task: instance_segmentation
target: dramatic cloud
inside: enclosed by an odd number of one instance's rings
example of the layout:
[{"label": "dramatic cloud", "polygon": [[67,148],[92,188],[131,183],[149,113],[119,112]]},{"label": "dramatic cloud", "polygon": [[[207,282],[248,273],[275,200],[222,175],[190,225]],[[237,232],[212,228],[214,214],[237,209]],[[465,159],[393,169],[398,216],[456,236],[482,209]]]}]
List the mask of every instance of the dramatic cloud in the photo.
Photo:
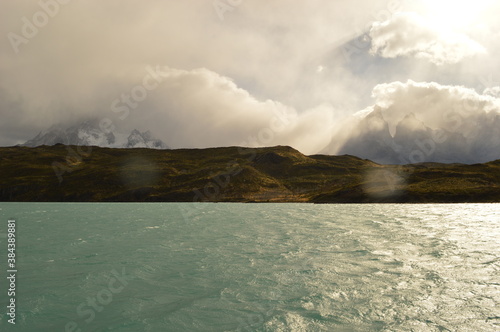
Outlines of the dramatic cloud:
[{"label": "dramatic cloud", "polygon": [[344,140],[330,146],[330,152],[339,153],[350,153],[381,162],[404,163],[429,161],[474,163],[489,161],[500,158],[500,99],[491,95],[491,91],[498,91],[498,88],[488,89],[482,94],[472,89],[459,86],[446,86],[435,83],[419,83],[411,81],[405,83],[395,82],[376,86],[372,93],[377,103],[353,117],[343,133]]},{"label": "dramatic cloud", "polygon": [[[500,6],[494,3],[478,12],[470,26],[452,33],[428,23],[444,15],[432,1],[376,0],[360,0],[355,3],[348,0],[312,0],[308,2],[293,0],[216,1],[225,4],[223,12],[216,10],[213,1],[198,0],[182,1],[143,1],[128,0],[86,1],[41,0],[33,2],[19,1],[1,1],[0,42],[0,146],[22,143],[55,124],[74,124],[90,118],[99,120],[109,119],[116,127],[149,131],[173,148],[239,145],[290,145],[306,153],[316,153],[329,143],[336,127],[344,126],[342,119],[374,103],[371,97],[372,88],[380,83],[409,80],[476,87],[486,79],[489,83],[483,97],[496,98],[500,79],[493,74],[500,71],[500,64],[493,55],[500,51],[499,24],[496,15]],[[162,83],[149,90],[143,80],[156,65],[161,67]],[[437,66],[427,61],[417,61],[414,56],[427,58],[435,63],[455,63],[461,59],[459,65]],[[468,56],[485,51],[472,40],[488,47],[488,53],[480,57]],[[276,115],[293,115],[280,127]],[[379,54],[384,57],[375,57],[370,54],[370,46]],[[397,12],[416,12],[414,18]],[[455,12],[449,12],[455,22],[460,21]]]},{"label": "dramatic cloud", "polygon": [[[328,107],[319,107],[301,112],[272,100],[260,101],[238,86],[231,80],[207,69],[198,69],[189,71],[163,67],[158,72],[160,83],[158,87],[144,103],[144,107],[139,112],[130,111],[131,123],[138,123],[133,118],[141,118],[153,132],[173,146],[194,147],[209,147],[233,145],[256,146],[266,146],[282,144],[291,145],[306,153],[314,153],[325,147],[330,140],[333,123],[332,109]],[[126,103],[116,103],[117,114],[128,114]]]},{"label": "dramatic cloud", "polygon": [[472,89],[461,86],[449,86],[443,85],[433,82],[415,82],[410,80],[405,83],[401,82],[396,82],[377,85],[373,90],[372,95],[376,102],[375,104],[384,110],[384,117],[392,129],[408,112],[413,112],[424,122],[428,125],[434,128],[441,128],[453,130],[452,125],[447,118],[447,114],[456,113],[462,114],[464,117],[473,116],[486,113],[497,112],[500,108],[500,100],[489,95],[483,94]]},{"label": "dramatic cloud", "polygon": [[388,20],[383,22],[375,22],[372,27],[369,34],[372,39],[371,53],[387,58],[395,58],[401,56],[413,56],[427,60],[437,65],[450,64],[454,64],[460,62],[463,58],[479,54],[487,53],[485,48],[465,35],[449,31],[441,26],[434,24],[415,13],[406,12],[404,13],[398,13]]},{"label": "dramatic cloud", "polygon": [[[230,5],[231,10],[225,11],[221,17],[214,7],[213,1],[195,0],[187,2],[177,1],[147,1],[142,3],[132,0],[111,0],[106,2],[45,0],[30,3],[24,2],[1,1],[0,40],[0,114],[3,120],[0,124],[0,145],[10,145],[24,142],[51,125],[110,113],[111,102],[140,82],[147,66],[165,65],[189,71],[198,68],[206,68],[222,77],[228,77],[257,100],[273,100],[296,109],[304,123],[295,127],[304,133],[313,124],[307,136],[315,136],[316,121],[311,120],[312,115],[327,108],[349,113],[357,102],[354,75],[341,63],[329,63],[322,73],[317,72],[326,54],[354,31],[353,20],[361,13],[346,0],[335,1],[313,0],[309,2],[277,0],[265,1],[223,2]],[[208,123],[192,124],[205,118],[172,113],[181,112],[192,115],[198,111],[174,106],[175,101],[185,96],[170,95],[171,99],[165,104],[153,105],[153,95],[163,88],[159,88],[140,104],[137,110],[147,114],[132,125],[132,115],[126,122],[135,127],[146,127],[156,116],[163,117],[169,112],[168,118],[179,125],[182,119],[189,119],[185,133]],[[235,132],[248,125],[237,141],[229,126],[195,143],[195,135],[190,135],[188,141],[180,142],[186,135],[173,138],[167,143],[173,147],[200,146],[210,141],[223,145],[235,144],[257,127],[253,120],[241,115],[240,124],[233,126]],[[234,109],[245,109],[252,114],[250,107],[259,107],[253,115],[262,113],[262,105],[248,102],[243,105],[230,105]],[[367,1],[364,11],[369,13],[384,5],[385,0]],[[226,120],[216,122],[235,123],[237,111]],[[207,100],[203,108],[210,108],[211,100]],[[168,131],[172,133],[182,130],[178,127]],[[241,102],[243,98],[233,98],[232,102]],[[299,140],[294,138],[287,145]]]},{"label": "dramatic cloud", "polygon": [[[334,119],[334,111],[328,104],[300,111],[273,100],[258,100],[247,91],[237,86],[231,79],[204,68],[189,70],[174,69],[167,66],[147,66],[142,69],[131,70],[120,78],[120,84],[106,92],[109,96],[103,99],[99,94],[86,96],[84,103],[89,109],[74,107],[69,112],[58,105],[54,105],[41,114],[32,114],[31,118],[37,117],[41,119],[49,113],[52,117],[43,129],[52,124],[72,125],[88,119],[96,120],[103,123],[102,130],[112,126],[128,132],[133,129],[150,130],[172,148],[199,148],[237,145],[254,147],[261,146],[290,145],[307,154],[313,154],[324,148],[330,142]],[[24,107],[13,104],[8,107],[11,119],[22,118],[20,110]],[[33,132],[29,138],[35,136],[37,132]],[[6,132],[11,138],[13,132]]]}]

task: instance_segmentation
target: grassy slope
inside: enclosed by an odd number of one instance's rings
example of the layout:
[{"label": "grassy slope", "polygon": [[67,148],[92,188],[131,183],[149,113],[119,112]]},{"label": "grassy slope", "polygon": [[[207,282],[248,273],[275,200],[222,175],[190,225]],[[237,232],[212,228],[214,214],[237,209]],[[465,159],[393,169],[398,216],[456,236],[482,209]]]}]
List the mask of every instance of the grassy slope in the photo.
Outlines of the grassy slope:
[{"label": "grassy slope", "polygon": [[[19,147],[0,148],[0,201],[197,201],[201,200],[222,201],[332,202],[500,202],[500,161],[474,165],[428,163],[402,166],[381,165],[352,156],[306,156],[288,146],[252,149],[234,147],[206,149],[155,150],[145,149],[112,149],[95,147],[87,154],[85,149],[75,158],[67,158],[70,147],[75,152],[78,148],[59,145],[33,148]],[[60,183],[52,166],[54,162],[59,163],[57,169],[64,172]]]}]

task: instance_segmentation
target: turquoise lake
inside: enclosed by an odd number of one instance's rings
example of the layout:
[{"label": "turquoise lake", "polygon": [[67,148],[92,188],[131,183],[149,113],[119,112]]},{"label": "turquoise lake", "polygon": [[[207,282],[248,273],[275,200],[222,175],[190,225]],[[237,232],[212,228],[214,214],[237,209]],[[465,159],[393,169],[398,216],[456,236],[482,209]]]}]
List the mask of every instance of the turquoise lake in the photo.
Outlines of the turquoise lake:
[{"label": "turquoise lake", "polygon": [[[0,203],[0,258],[2,269],[0,331],[320,331],[500,331],[500,204],[378,204],[315,205],[311,204],[79,203]],[[8,323],[7,223],[9,219],[16,219],[16,325]]]}]

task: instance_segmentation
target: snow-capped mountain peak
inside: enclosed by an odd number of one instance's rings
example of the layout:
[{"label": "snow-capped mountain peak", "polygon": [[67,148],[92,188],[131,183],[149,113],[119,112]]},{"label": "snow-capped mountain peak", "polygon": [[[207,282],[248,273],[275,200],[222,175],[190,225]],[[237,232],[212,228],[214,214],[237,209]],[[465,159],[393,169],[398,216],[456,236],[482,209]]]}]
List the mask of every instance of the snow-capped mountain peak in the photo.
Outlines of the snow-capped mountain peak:
[{"label": "snow-capped mountain peak", "polygon": [[139,130],[134,129],[128,137],[127,139],[127,143],[125,147],[130,148],[137,148],[141,147],[144,148],[167,149],[168,147],[164,142],[158,139],[155,139],[149,130],[141,133]]},{"label": "snow-capped mountain peak", "polygon": [[116,130],[108,132],[105,132],[101,129],[97,120],[88,120],[81,123],[71,126],[65,128],[60,125],[55,125],[46,130],[42,131],[37,135],[22,145],[32,147],[43,145],[54,145],[59,143],[67,145],[94,146],[118,148],[144,148],[165,149],[169,148],[162,140],[156,139],[150,131],[141,132],[135,128],[129,135],[125,132]]}]

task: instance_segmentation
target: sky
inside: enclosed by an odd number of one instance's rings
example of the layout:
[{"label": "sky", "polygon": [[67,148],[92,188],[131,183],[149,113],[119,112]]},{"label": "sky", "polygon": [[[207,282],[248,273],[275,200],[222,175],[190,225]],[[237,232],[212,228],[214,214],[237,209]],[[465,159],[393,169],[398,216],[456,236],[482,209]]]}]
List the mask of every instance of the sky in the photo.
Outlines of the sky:
[{"label": "sky", "polygon": [[120,128],[150,130],[172,148],[242,145],[251,146],[290,145],[308,155],[324,151],[335,153],[339,148],[337,135],[352,119],[377,107],[387,109],[386,116],[392,127],[409,112],[423,112],[421,119],[431,126],[444,126],[435,115],[454,107],[474,103],[477,126],[481,126],[481,115],[500,110],[500,76],[498,54],[500,47],[500,2],[491,0],[458,1],[442,0],[222,0],[141,0],[56,0],[22,1],[0,1],[0,126],[0,147],[22,143],[53,125],[77,123],[86,119],[104,119]]}]

